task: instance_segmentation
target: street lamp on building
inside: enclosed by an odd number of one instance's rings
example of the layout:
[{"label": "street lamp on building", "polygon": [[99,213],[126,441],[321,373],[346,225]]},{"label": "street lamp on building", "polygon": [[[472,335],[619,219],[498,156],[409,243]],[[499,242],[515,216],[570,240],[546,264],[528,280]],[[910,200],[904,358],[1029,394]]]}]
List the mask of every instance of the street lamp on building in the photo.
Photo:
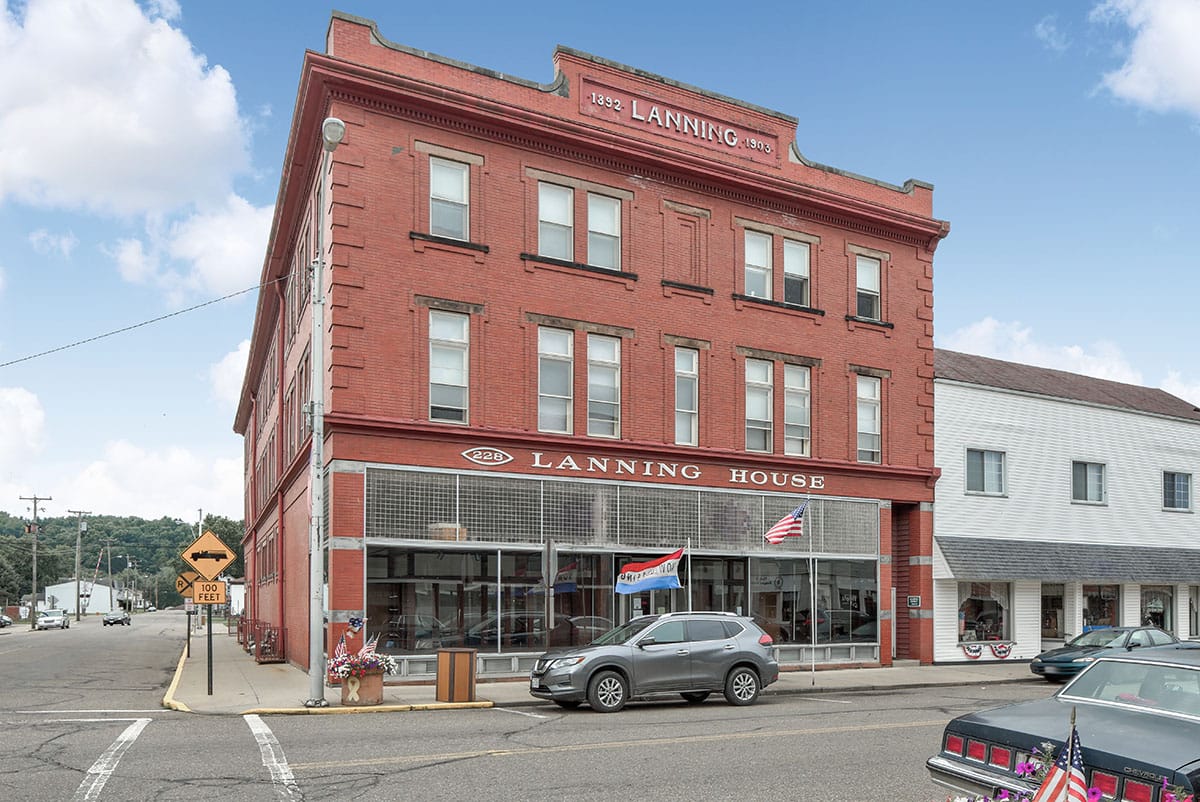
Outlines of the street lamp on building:
[{"label": "street lamp on building", "polygon": [[345,137],[345,123],[338,118],[328,117],[321,125],[322,144],[321,165],[317,188],[318,223],[316,237],[317,254],[312,266],[312,305],[310,418],[312,431],[310,487],[310,540],[309,667],[310,697],[305,703],[306,707],[327,707],[324,695],[324,632],[323,575],[325,534],[322,530],[324,505],[323,407],[324,381],[323,351],[324,327],[324,284],[325,251],[324,232],[326,225],[325,192],[330,156]]}]

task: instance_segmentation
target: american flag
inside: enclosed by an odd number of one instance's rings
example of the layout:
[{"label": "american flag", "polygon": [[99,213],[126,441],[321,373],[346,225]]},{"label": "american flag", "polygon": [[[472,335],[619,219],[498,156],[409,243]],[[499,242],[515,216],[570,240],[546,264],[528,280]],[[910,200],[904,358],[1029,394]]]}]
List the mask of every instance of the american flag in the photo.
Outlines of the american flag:
[{"label": "american flag", "polygon": [[334,650],[333,659],[343,658],[347,656],[347,650],[345,642],[345,636],[342,635]]},{"label": "american flag", "polygon": [[1074,724],[1072,724],[1070,736],[1059,753],[1058,758],[1031,802],[1086,802],[1088,798],[1079,738]]},{"label": "american flag", "polygon": [[375,653],[378,639],[378,635],[376,635],[363,645],[359,652],[359,656],[366,656]]},{"label": "american flag", "polygon": [[782,518],[765,533],[764,537],[770,544],[779,544],[787,537],[803,535],[803,517],[808,501],[806,500],[791,512]]}]

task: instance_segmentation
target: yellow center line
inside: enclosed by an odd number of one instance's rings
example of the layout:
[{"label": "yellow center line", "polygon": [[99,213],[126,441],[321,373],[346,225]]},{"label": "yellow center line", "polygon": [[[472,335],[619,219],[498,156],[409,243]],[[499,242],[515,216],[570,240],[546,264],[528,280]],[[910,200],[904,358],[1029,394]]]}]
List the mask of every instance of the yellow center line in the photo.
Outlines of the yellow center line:
[{"label": "yellow center line", "polygon": [[335,768],[362,767],[427,762],[442,762],[472,758],[521,756],[609,749],[639,748],[653,746],[737,740],[768,739],[799,736],[930,727],[944,727],[947,719],[877,724],[862,724],[815,728],[784,730],[762,730],[753,732],[600,742],[596,743],[503,749],[490,749],[466,752],[429,754],[301,763],[291,764],[292,771],[312,771]]}]

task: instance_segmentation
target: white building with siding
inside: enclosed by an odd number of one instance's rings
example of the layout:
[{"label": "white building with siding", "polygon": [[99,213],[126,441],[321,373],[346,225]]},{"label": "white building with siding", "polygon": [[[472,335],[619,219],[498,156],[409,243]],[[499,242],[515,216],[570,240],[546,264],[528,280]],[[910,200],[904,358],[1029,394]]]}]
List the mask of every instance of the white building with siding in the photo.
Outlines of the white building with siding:
[{"label": "white building with siding", "polygon": [[940,469],[934,512],[934,661],[1028,659],[1088,627],[1154,623],[1181,638],[1200,637],[1200,524],[1194,504],[1194,479],[1200,472],[1200,411],[1193,404],[1158,390],[938,349],[935,353],[935,463]]}]

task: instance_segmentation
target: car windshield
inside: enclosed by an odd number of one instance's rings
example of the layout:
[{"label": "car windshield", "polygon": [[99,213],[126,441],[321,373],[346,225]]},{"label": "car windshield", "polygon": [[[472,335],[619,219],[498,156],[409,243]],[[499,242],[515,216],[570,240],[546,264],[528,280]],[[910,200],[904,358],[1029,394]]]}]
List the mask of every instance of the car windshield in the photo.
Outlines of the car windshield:
[{"label": "car windshield", "polygon": [[1098,629],[1079,635],[1067,644],[1074,647],[1112,647],[1121,646],[1127,635],[1126,631],[1116,631],[1108,629]]},{"label": "car windshield", "polygon": [[610,645],[624,643],[644,630],[658,619],[654,617],[641,617],[620,625],[597,637],[591,644],[598,645]]},{"label": "car windshield", "polygon": [[1184,666],[1115,660],[1098,660],[1061,691],[1059,696],[1081,698],[1113,706],[1132,706],[1138,708],[1200,717],[1200,668]]}]

